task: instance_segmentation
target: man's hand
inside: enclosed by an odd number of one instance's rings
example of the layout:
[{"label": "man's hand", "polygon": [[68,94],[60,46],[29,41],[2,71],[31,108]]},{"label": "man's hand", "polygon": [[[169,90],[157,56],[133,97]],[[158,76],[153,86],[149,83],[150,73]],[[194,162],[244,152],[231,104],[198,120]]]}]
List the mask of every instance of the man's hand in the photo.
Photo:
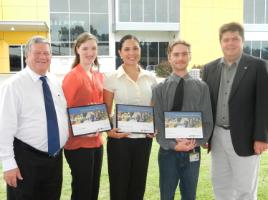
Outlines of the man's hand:
[{"label": "man's hand", "polygon": [[208,149],[209,145],[208,143],[205,144],[204,145],[203,143],[202,148],[207,149]]},{"label": "man's hand", "polygon": [[260,141],[255,141],[254,144],[254,150],[257,155],[260,155],[261,154],[268,149],[268,143]]},{"label": "man's hand", "polygon": [[14,187],[16,188],[17,186],[17,179],[22,180],[23,180],[23,176],[22,178],[19,168],[14,168],[16,169],[9,170],[4,172],[4,179],[9,186]]},{"label": "man's hand", "polygon": [[175,151],[182,151],[187,152],[195,148],[196,146],[196,140],[194,139],[176,139],[177,143],[175,147]]}]

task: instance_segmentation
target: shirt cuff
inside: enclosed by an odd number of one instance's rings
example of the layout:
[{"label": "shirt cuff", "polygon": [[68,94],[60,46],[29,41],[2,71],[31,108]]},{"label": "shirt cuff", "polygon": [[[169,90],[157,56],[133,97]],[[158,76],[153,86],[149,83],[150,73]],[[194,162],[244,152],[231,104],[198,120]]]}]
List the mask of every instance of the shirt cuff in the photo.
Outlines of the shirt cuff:
[{"label": "shirt cuff", "polygon": [[174,141],[170,141],[169,144],[169,149],[171,150],[175,150],[176,142]]},{"label": "shirt cuff", "polygon": [[3,160],[2,163],[3,168],[3,172],[17,168],[18,168],[17,164],[14,158],[8,158],[10,159]]}]

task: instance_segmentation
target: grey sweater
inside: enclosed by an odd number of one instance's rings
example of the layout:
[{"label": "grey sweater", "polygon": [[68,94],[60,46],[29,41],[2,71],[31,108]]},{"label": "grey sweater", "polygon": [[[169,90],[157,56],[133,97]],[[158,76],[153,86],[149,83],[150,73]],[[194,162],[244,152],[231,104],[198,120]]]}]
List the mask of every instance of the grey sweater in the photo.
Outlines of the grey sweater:
[{"label": "grey sweater", "polygon": [[[202,111],[203,135],[203,139],[196,139],[198,146],[205,144],[208,140],[211,135],[213,128],[213,122],[209,89],[206,83],[200,80],[193,78],[187,74],[184,78],[184,95],[183,102],[182,111]],[[171,111],[173,106],[173,102],[177,85],[181,78],[173,73],[162,82],[155,86],[153,89],[152,101],[154,105],[155,113],[155,122],[158,133],[156,137],[157,141],[163,149],[167,150],[170,149],[174,150],[176,143],[176,139],[166,139],[165,136],[164,111]]]}]

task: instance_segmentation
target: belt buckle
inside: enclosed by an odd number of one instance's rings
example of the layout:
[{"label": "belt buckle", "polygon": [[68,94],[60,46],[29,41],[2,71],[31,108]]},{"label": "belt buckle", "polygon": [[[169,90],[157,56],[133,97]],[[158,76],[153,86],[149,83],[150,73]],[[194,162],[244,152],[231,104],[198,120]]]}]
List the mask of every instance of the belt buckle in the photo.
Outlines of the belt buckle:
[{"label": "belt buckle", "polygon": [[49,157],[52,158],[56,158],[60,153],[62,149],[60,149],[53,154],[49,154]]}]

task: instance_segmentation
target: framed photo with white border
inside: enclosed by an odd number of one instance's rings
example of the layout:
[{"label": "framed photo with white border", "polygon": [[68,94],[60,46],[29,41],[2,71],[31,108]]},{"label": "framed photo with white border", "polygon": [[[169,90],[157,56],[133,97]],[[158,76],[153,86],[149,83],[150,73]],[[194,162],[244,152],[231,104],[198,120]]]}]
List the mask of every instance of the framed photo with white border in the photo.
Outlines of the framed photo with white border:
[{"label": "framed photo with white border", "polygon": [[102,132],[111,130],[111,126],[110,121],[108,115],[107,109],[105,104],[93,104],[91,105],[67,108],[69,119],[73,136],[78,136],[90,134],[94,134],[97,132]]},{"label": "framed photo with white border", "polygon": [[116,128],[119,128],[118,132],[131,133],[135,133],[146,134],[153,133],[155,132],[154,115],[154,110],[152,106],[131,105],[121,104],[116,104]]},{"label": "framed photo with white border", "polygon": [[165,138],[170,139],[180,138],[199,139],[203,138],[202,117],[202,112],[179,112],[171,111],[169,112],[164,112],[165,124]]}]

